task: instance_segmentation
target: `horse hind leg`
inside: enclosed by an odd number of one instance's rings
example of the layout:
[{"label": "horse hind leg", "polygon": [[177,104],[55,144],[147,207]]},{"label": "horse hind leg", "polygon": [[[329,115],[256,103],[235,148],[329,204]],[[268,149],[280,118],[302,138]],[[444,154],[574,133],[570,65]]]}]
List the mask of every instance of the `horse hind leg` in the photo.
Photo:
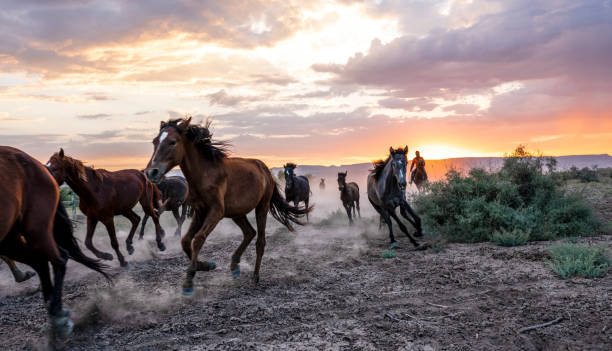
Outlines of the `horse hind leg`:
[{"label": "horse hind leg", "polygon": [[147,222],[149,218],[149,216],[146,212],[145,214],[142,221],[141,225],[141,229],[139,235],[139,240],[141,240],[143,239],[145,227]]},{"label": "horse hind leg", "polygon": [[19,283],[23,282],[29,279],[35,275],[36,274],[32,271],[26,271],[25,273],[18,268],[15,262],[9,258],[5,256],[0,256],[0,260],[1,259],[6,262],[16,282]]},{"label": "horse hind leg", "polygon": [[390,217],[386,210],[377,205],[376,205],[370,200],[371,205],[375,208],[374,209],[380,214],[381,223],[383,220],[387,225],[389,229],[389,236],[391,244],[391,248],[394,249],[398,247],[398,245],[395,239],[393,234],[391,218]]},{"label": "horse hind leg", "polygon": [[256,261],[252,280],[252,284],[255,285],[259,283],[259,275],[261,264],[265,249],[266,244],[265,231],[266,229],[267,215],[269,211],[269,201],[264,201],[256,207],[257,232],[256,249]]},{"label": "horse hind leg", "polygon": [[358,198],[355,202],[356,204],[356,208],[360,219],[361,217],[360,210],[359,199]]},{"label": "horse hind leg", "polygon": [[182,219],[179,213],[178,207],[171,210],[175,219],[177,223],[177,228],[175,231],[175,236],[180,236],[181,232],[181,229]]},{"label": "horse hind leg", "polygon": [[240,269],[239,264],[243,253],[255,236],[256,232],[248,220],[246,216],[235,218],[232,220],[239,226],[243,233],[243,240],[239,246],[232,255],[231,260],[230,270],[234,278],[238,278],[240,275]]},{"label": "horse hind leg", "polygon": [[133,238],[136,231],[138,227],[139,221],[140,223],[140,218],[133,210],[129,210],[129,211],[122,215],[125,217],[131,222],[132,226],[129,233],[128,237],[126,239],[126,251],[127,249],[129,255],[132,255],[134,251],[133,242]]}]

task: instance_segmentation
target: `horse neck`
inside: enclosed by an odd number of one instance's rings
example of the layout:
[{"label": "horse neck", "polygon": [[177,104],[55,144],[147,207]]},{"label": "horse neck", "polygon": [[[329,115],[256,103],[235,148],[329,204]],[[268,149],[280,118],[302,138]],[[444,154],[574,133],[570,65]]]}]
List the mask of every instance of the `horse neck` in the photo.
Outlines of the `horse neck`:
[{"label": "horse neck", "polygon": [[395,187],[396,183],[395,178],[392,173],[392,169],[391,158],[388,158],[384,167],[378,183],[379,189],[379,193],[383,196],[387,195],[393,191]]},{"label": "horse neck", "polygon": [[189,185],[198,183],[202,181],[207,181],[210,177],[202,177],[202,175],[210,172],[219,168],[222,162],[217,162],[207,159],[203,156],[200,153],[193,144],[189,142],[184,143],[185,154],[179,165]]},{"label": "horse neck", "polygon": [[66,178],[66,182],[70,187],[78,196],[86,201],[90,200],[95,199],[94,192],[91,186],[90,182],[94,181],[95,175],[93,174],[93,170],[89,167],[84,166],[85,172],[87,175],[87,181],[83,180],[79,174],[77,170],[70,167],[70,170]]}]

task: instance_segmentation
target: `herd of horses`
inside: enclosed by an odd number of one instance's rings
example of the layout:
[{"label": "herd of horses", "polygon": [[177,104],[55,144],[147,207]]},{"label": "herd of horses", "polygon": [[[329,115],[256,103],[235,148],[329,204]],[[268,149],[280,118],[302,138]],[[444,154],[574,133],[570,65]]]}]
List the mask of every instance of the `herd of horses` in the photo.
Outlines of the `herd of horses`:
[{"label": "herd of horses", "polygon": [[[241,256],[252,240],[256,238],[256,260],[251,284],[257,284],[266,244],[266,222],[269,214],[292,232],[313,209],[310,200],[311,193],[308,178],[295,175],[296,164],[288,163],[284,166],[285,185],[284,198],[269,168],[260,160],[228,156],[228,143],[213,139],[209,121],[202,125],[191,123],[191,118],[161,121],[158,134],[153,140],[154,150],[145,170],[123,170],[112,172],[86,166],[80,161],[65,154],[62,148],[52,155],[45,166],[23,151],[7,146],[0,146],[0,230],[0,257],[9,263],[17,281],[32,277],[32,272],[20,272],[12,260],[27,264],[38,274],[53,336],[66,337],[71,333],[73,325],[68,311],[62,307],[62,288],[68,258],[72,259],[101,274],[110,281],[108,267],[100,260],[113,260],[113,254],[95,249],[92,239],[96,225],[101,222],[107,230],[111,245],[121,266],[127,265],[118,243],[113,218],[119,215],[126,217],[132,224],[125,243],[128,254],[134,253],[133,239],[141,217],[132,209],[139,202],[145,214],[139,237],[143,237],[146,221],[150,216],[155,226],[157,248],[165,251],[164,232],[159,223],[160,213],[171,210],[179,225],[174,235],[179,235],[186,215],[193,216],[188,229],[181,239],[181,246],[189,261],[182,286],[183,295],[191,295],[194,291],[194,278],[198,272],[215,270],[216,262],[199,260],[198,255],[206,240],[222,218],[231,218],[243,232],[243,240],[231,256],[230,272],[235,277],[239,277]],[[425,248],[413,238],[423,236],[421,221],[406,200],[406,172],[408,147],[389,150],[388,158],[375,162],[367,180],[368,200],[389,228],[389,237],[392,249],[398,247],[392,228],[392,218],[416,248]],[[98,259],[89,258],[81,250],[74,236],[72,223],[59,197],[59,188],[65,182],[80,198],[79,208],[87,218],[85,245]],[[357,215],[361,217],[359,203],[359,186],[354,182],[347,182],[347,172],[340,172],[337,179],[342,203],[352,224]],[[398,206],[400,214],[417,229],[412,235],[396,214]],[[185,177],[170,177],[165,174],[179,165]],[[256,228],[247,220],[247,214],[255,210]],[[326,181],[322,178],[319,187],[324,190]],[[49,262],[53,270],[53,283],[49,270]]]}]

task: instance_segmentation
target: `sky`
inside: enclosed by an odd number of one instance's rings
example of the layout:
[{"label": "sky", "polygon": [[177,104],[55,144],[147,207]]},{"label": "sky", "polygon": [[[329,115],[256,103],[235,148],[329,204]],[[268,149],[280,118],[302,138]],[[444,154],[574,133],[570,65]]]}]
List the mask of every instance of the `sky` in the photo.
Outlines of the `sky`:
[{"label": "sky", "polygon": [[160,121],[191,115],[196,123],[212,118],[214,138],[232,141],[232,155],[263,159],[271,168],[289,161],[301,164],[339,165],[371,161],[385,156],[390,146],[408,145],[411,154],[418,149],[426,159],[480,156],[502,156],[521,144],[548,155],[612,154],[612,1],[517,0],[513,1],[446,0],[226,1],[0,0],[0,145],[16,146],[44,162],[58,149],[93,166],[111,169],[143,168],[150,157]]}]

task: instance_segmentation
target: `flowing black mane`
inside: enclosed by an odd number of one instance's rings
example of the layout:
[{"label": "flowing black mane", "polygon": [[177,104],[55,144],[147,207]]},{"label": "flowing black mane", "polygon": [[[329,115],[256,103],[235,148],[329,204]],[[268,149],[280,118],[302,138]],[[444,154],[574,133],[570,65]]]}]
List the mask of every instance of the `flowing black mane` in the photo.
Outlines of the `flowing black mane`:
[{"label": "flowing black mane", "polygon": [[[204,125],[194,124],[190,124],[187,130],[184,134],[193,143],[203,156],[210,160],[220,160],[228,157],[231,144],[227,141],[212,140],[212,134],[209,128],[212,122],[210,119]],[[177,125],[185,119],[173,119],[161,125],[160,130],[167,127],[172,127],[181,132],[180,128]]]},{"label": "flowing black mane", "polygon": [[369,171],[374,175],[374,176],[377,181],[379,179],[386,164],[388,160],[388,158],[385,160],[381,160],[383,159],[377,160],[372,162],[374,168]]},{"label": "flowing black mane", "polygon": [[286,163],[284,166],[284,168],[295,168],[298,166],[294,163]]}]

